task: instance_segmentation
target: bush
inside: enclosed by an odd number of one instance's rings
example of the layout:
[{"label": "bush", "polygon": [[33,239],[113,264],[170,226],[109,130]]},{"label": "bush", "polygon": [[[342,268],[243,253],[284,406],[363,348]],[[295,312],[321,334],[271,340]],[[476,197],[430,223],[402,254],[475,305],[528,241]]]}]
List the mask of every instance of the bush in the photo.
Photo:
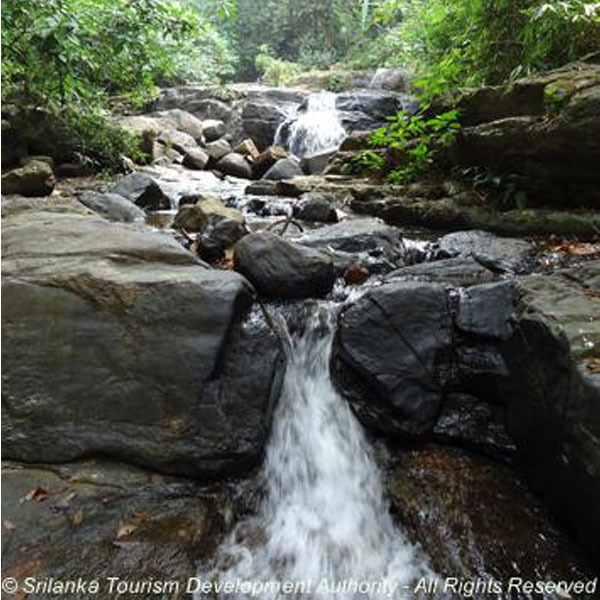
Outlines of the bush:
[{"label": "bush", "polygon": [[260,51],[255,60],[255,65],[261,76],[261,80],[268,85],[275,86],[282,86],[291,82],[301,74],[302,70],[298,64],[283,60],[274,56],[271,48],[267,45],[261,45]]}]

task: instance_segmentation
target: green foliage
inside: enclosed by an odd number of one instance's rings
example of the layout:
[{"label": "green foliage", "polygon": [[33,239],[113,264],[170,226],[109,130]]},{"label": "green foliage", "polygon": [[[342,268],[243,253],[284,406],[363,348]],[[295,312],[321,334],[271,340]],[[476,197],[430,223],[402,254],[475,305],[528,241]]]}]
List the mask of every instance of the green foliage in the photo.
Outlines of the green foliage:
[{"label": "green foliage", "polygon": [[270,46],[264,44],[259,47],[259,54],[256,56],[255,63],[257,69],[260,74],[261,80],[268,85],[275,86],[283,86],[288,84],[296,78],[301,73],[301,69],[297,64],[287,61],[275,57]]},{"label": "green foliage", "polygon": [[378,34],[356,44],[348,55],[348,64],[356,68],[370,68],[378,66],[403,66],[443,82],[446,89],[455,86],[469,87],[497,83],[537,71],[554,68],[600,48],[600,4],[576,0],[554,0],[542,3],[538,0],[381,0],[374,9],[372,30]]},{"label": "green foliage", "polygon": [[[393,117],[389,117],[390,123],[387,127],[381,128],[372,134],[369,141],[370,145],[377,148],[385,148],[389,151],[399,151],[402,157],[401,164],[390,170],[387,176],[389,181],[395,183],[406,183],[426,174],[440,150],[447,147],[453,143],[460,128],[458,121],[458,110],[452,110],[430,117],[425,113],[429,106],[425,105],[416,115],[410,116],[403,110]],[[392,156],[398,153],[392,152]]]},{"label": "green foliage", "polygon": [[523,210],[529,207],[529,199],[526,193],[519,187],[518,180],[518,176],[511,174],[499,174],[486,168],[476,167],[470,167],[462,170],[461,174],[464,179],[468,181],[474,190],[483,192],[485,199],[498,210],[509,210],[516,209]]},{"label": "green foliage", "polygon": [[200,15],[189,9],[184,9],[176,2],[164,0],[35,0],[5,0],[2,7],[2,73],[3,97],[19,97],[32,104],[43,105],[72,102],[103,102],[108,95],[122,94],[142,102],[154,94],[158,81],[181,80],[216,80],[217,72],[231,72],[232,55],[214,28]]},{"label": "green foliage", "polygon": [[385,166],[385,159],[379,154],[373,151],[363,151],[351,157],[348,162],[343,165],[342,170],[343,173],[349,175],[360,175],[380,172]]}]

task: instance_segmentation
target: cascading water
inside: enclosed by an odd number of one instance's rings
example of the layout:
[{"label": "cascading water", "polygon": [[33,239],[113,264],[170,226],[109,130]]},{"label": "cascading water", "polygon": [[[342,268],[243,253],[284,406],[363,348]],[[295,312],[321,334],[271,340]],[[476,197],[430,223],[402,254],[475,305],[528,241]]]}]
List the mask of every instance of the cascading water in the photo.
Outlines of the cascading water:
[{"label": "cascading water", "polygon": [[336,108],[336,95],[330,92],[320,92],[309,95],[305,105],[300,108],[295,116],[285,121],[279,126],[275,135],[275,144],[283,147],[298,158],[317,155],[328,151],[337,149],[342,140],[346,137],[346,132],[340,121],[338,112]]},{"label": "cascading water", "polygon": [[336,310],[323,304],[308,319],[304,333],[288,343],[288,364],[263,471],[267,491],[256,515],[238,524],[219,550],[214,569],[200,574],[201,580],[213,582],[212,593],[218,598],[238,599],[256,597],[263,599],[296,598],[336,600],[394,598],[413,598],[412,585],[417,578],[433,576],[414,550],[394,525],[385,501],[380,475],[363,432],[346,402],[336,391],[330,377],[329,366]]}]

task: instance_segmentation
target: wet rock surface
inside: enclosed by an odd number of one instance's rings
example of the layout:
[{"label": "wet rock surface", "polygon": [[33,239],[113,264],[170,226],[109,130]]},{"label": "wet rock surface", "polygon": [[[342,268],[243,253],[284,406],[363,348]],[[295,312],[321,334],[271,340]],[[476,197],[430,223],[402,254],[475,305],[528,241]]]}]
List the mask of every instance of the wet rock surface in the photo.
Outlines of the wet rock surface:
[{"label": "wet rock surface", "polygon": [[[256,322],[240,323],[252,301],[251,285],[235,273],[207,269],[169,235],[139,230],[82,215],[24,211],[3,221],[4,266],[3,295],[7,305],[3,315],[4,362],[3,445],[4,457],[30,461],[64,461],[91,454],[113,456],[166,472],[212,476],[246,468],[260,459],[270,422],[278,348],[267,328]],[[251,348],[263,354],[271,367],[256,373],[246,353]],[[41,233],[46,241],[43,255],[39,254],[37,242]]]},{"label": "wet rock surface", "polygon": [[[538,502],[510,469],[455,448],[429,447],[401,453],[396,469],[390,474],[387,483],[393,509],[409,538],[427,550],[434,570],[442,576],[470,580],[491,578],[505,583],[512,577],[521,577],[526,580],[590,580],[595,577],[594,572],[570,540],[554,525]],[[523,595],[501,593],[499,597],[517,600]],[[485,597],[487,593],[479,591],[474,597]]]},{"label": "wet rock surface", "polygon": [[[236,509],[233,494],[225,485],[201,486],[190,481],[178,480],[122,464],[96,460],[89,460],[63,465],[27,465],[4,461],[2,468],[2,506],[4,529],[2,537],[3,576],[20,579],[31,576],[41,582],[51,577],[57,580],[98,580],[101,586],[97,595],[90,591],[69,595],[78,598],[98,596],[107,598],[117,596],[116,589],[110,592],[108,577],[116,577],[122,582],[158,580],[178,581],[184,590],[189,578],[195,576],[198,563],[213,552]],[[151,596],[165,600],[173,598],[174,589],[166,589]],[[41,591],[28,596],[41,599],[50,595]],[[121,597],[135,597],[134,589]],[[142,590],[137,596],[148,597]]]}]

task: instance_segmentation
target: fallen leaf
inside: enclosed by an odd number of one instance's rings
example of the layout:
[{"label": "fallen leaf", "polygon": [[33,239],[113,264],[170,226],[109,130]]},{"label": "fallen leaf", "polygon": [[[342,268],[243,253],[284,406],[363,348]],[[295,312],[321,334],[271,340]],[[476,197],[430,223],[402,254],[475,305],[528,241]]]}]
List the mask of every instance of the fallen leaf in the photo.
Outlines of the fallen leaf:
[{"label": "fallen leaf", "polygon": [[69,477],[68,481],[72,483],[80,483],[85,481],[85,479],[83,476],[79,475],[77,475]]},{"label": "fallen leaf", "polygon": [[123,523],[121,522],[118,527],[116,537],[117,540],[130,536],[134,532],[138,529],[137,525],[130,523]]},{"label": "fallen leaf", "polygon": [[2,523],[4,528],[7,530],[13,530],[16,528],[13,522],[9,520],[4,520]]},{"label": "fallen leaf", "polygon": [[49,489],[39,486],[27,492],[26,499],[28,501],[33,501],[40,502],[46,500],[53,493]]},{"label": "fallen leaf", "polygon": [[163,485],[164,481],[164,480],[163,476],[159,475],[152,475],[150,478],[151,483],[157,485]]},{"label": "fallen leaf", "polygon": [[76,526],[77,526],[81,525],[83,518],[83,512],[81,508],[80,508],[73,514],[72,519],[72,523]]}]

